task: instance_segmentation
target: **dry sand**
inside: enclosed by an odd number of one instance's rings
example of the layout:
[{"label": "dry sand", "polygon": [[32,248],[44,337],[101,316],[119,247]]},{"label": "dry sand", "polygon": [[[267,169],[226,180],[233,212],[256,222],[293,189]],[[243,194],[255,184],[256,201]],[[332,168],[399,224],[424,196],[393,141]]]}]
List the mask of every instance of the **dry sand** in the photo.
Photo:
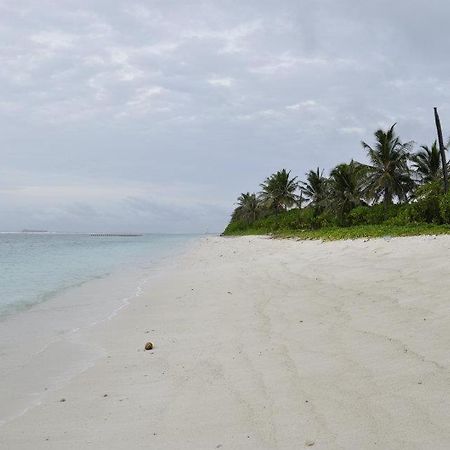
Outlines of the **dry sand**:
[{"label": "dry sand", "polygon": [[[103,348],[105,356],[57,391],[49,392],[42,403],[0,428],[0,449],[193,449],[351,449],[434,450],[450,448],[450,236],[324,243],[316,241],[302,242],[251,237],[235,238],[204,238],[147,288],[147,292],[114,318],[93,328],[81,338]],[[154,351],[143,351],[146,340],[155,342]]]}]

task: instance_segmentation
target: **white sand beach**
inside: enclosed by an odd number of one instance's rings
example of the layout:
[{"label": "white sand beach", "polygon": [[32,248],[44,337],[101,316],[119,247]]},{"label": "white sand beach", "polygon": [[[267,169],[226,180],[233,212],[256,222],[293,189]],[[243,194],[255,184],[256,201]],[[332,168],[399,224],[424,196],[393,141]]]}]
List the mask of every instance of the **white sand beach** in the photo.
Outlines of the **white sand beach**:
[{"label": "white sand beach", "polygon": [[[55,390],[49,390],[40,404],[0,427],[0,449],[148,449],[163,450],[250,449],[254,450],[315,448],[322,449],[444,450],[450,448],[450,236],[328,242],[283,240],[254,237],[230,238],[209,237],[200,239],[188,252],[174,260],[164,274],[147,285],[146,291],[111,319],[88,329],[79,339],[102,350],[102,356],[89,368]],[[155,343],[154,351],[143,351],[147,340]],[[13,392],[17,387],[13,381],[2,390]]]}]

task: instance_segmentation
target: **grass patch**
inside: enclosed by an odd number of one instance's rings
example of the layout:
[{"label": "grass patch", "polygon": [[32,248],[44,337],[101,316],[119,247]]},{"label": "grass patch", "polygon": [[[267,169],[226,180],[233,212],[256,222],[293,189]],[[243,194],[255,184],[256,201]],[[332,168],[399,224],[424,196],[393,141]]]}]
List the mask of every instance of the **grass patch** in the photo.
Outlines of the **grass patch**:
[{"label": "grass patch", "polygon": [[328,240],[354,239],[365,238],[373,238],[389,236],[393,237],[406,236],[431,235],[450,234],[450,225],[420,224],[413,224],[401,226],[397,225],[379,224],[381,225],[364,225],[345,227],[326,227],[315,230],[302,229],[294,230],[282,230],[270,231],[265,228],[251,227],[244,230],[235,230],[226,232],[225,235],[230,236],[259,235],[265,235],[269,234],[276,237],[285,238],[315,239]]}]

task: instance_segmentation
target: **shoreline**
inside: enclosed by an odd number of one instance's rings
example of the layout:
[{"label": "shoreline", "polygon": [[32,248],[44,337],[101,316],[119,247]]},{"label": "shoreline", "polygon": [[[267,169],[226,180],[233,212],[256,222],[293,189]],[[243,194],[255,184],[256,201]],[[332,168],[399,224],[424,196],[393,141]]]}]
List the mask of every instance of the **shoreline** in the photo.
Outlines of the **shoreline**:
[{"label": "shoreline", "polygon": [[92,277],[75,285],[67,286],[52,294],[46,299],[36,303],[25,309],[19,309],[0,318],[0,351],[2,358],[0,365],[0,385],[7,387],[0,390],[0,430],[12,420],[16,419],[43,402],[50,392],[60,389],[74,378],[95,365],[96,361],[104,355],[104,350],[94,342],[87,342],[86,335],[90,329],[113,319],[144,293],[147,284],[158,277],[171,265],[174,258],[186,251],[192,246],[192,242],[186,242],[154,260],[142,261],[129,267],[121,266],[106,274]]},{"label": "shoreline", "polygon": [[[95,364],[46,396],[42,403],[1,428],[0,442],[5,448],[70,449],[92,447],[98,449],[147,448],[168,449],[286,449],[311,447],[323,449],[445,449],[450,441],[448,379],[450,330],[447,294],[450,286],[446,276],[450,241],[449,236],[381,239],[330,242],[283,240],[249,236],[236,238],[204,237],[165,267],[144,293],[113,318],[85,331],[85,339],[105,351]],[[147,340],[155,344],[153,351],[143,351]]]}]

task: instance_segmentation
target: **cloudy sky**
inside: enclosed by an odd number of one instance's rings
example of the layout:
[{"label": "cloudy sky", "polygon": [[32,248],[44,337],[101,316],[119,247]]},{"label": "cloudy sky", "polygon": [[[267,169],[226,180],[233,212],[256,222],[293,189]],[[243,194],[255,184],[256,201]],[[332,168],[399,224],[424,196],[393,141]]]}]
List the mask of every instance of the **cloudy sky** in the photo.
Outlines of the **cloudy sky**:
[{"label": "cloudy sky", "polygon": [[274,171],[285,167],[298,176],[318,165],[327,169],[352,157],[364,160],[360,140],[371,141],[374,129],[398,122],[398,130],[403,139],[429,145],[434,139],[433,106],[439,106],[445,134],[450,134],[450,62],[448,58],[450,3],[444,0],[269,0],[150,0],[143,2],[105,0],[47,1],[0,1],[0,229],[44,228],[53,230],[84,231],[119,230],[185,232],[221,231],[227,221],[238,193],[256,190],[260,182]]}]

